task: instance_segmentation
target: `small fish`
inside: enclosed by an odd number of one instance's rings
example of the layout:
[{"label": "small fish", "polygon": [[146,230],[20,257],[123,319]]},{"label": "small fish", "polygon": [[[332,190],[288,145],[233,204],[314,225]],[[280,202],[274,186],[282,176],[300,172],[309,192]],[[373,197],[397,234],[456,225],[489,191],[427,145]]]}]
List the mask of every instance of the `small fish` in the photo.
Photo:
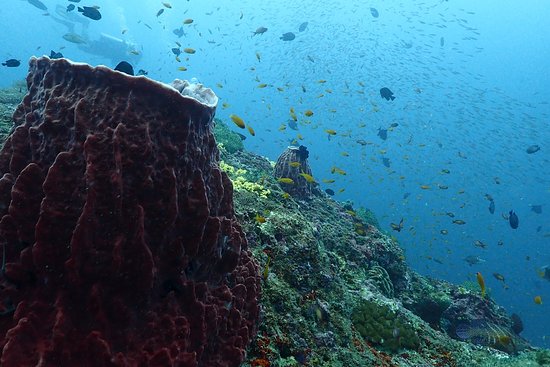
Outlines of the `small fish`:
[{"label": "small fish", "polygon": [[50,59],[57,59],[62,58],[64,57],[62,53],[60,52],[56,52],[52,50],[51,49],[50,57],[49,55]]},{"label": "small fish", "polygon": [[313,116],[314,112],[311,110],[306,110],[304,113],[305,116],[309,117]]},{"label": "small fish", "polygon": [[463,220],[457,219],[458,220],[453,220],[452,223],[459,225],[463,225],[467,223]]},{"label": "small fish", "polygon": [[37,0],[27,0],[29,4],[30,4],[41,10],[47,11],[48,10],[46,6],[41,1]]},{"label": "small fish", "polygon": [[391,165],[390,160],[389,158],[384,157],[383,159],[382,157],[382,162],[385,167],[390,168]]},{"label": "small fish", "polygon": [[513,229],[517,229],[519,225],[519,219],[515,212],[512,209],[509,213],[509,223],[511,228]]},{"label": "small fish", "polygon": [[489,205],[489,209],[488,207],[490,213],[493,214],[494,214],[495,210],[495,205],[494,200],[491,200]]},{"label": "small fish", "polygon": [[187,71],[188,70],[185,66],[181,66],[177,68],[179,71]]},{"label": "small fish", "polygon": [[79,35],[74,33],[68,33],[64,35],[63,34],[63,39],[76,44],[81,44],[86,43],[85,39]]},{"label": "small fish", "polygon": [[290,178],[286,177],[282,177],[283,178],[279,178],[277,181],[284,184],[288,184],[290,185],[294,184],[294,180],[293,180]]},{"label": "small fish", "polygon": [[541,305],[542,303],[542,297],[539,295],[538,295],[534,297],[534,303],[538,305]]},{"label": "small fish", "polygon": [[66,9],[66,12],[70,12],[74,10],[77,7],[73,4],[69,4]]},{"label": "small fish", "polygon": [[308,22],[304,22],[302,23],[301,23],[298,30],[300,31],[298,32],[303,32],[307,29],[308,25]]},{"label": "small fish", "polygon": [[379,13],[377,9],[372,7],[370,9],[371,14],[374,18],[378,18],[379,17]]},{"label": "small fish", "polygon": [[249,125],[245,126],[247,127],[247,129],[251,136],[255,136],[256,135],[254,129]]},{"label": "small fish", "polygon": [[184,50],[183,51],[188,54],[195,54],[196,50],[192,48],[184,48]]},{"label": "small fish", "polygon": [[281,40],[286,41],[291,41],[295,39],[295,34],[291,32],[286,32],[288,33],[284,33],[280,38]]},{"label": "small fish", "polygon": [[390,100],[395,100],[395,98],[394,94],[389,88],[385,87],[384,87],[380,89],[380,93],[381,97],[389,101]]},{"label": "small fish", "polygon": [[447,235],[448,234],[448,230],[445,229],[441,229],[440,232],[442,235]]},{"label": "small fish", "polygon": [[193,23],[194,21],[193,19],[189,18],[187,20],[186,18],[183,22],[184,25],[188,25]]},{"label": "small fish", "polygon": [[432,188],[428,185],[422,185],[419,187],[423,190],[429,190]]},{"label": "small fish", "polygon": [[478,256],[470,255],[466,257],[463,260],[467,262],[470,266],[480,264],[478,263],[483,263],[486,261]]},{"label": "small fish", "polygon": [[387,131],[388,130],[384,129],[379,128],[378,131],[377,135],[383,140],[386,140],[387,138]]},{"label": "small fish", "polygon": [[289,165],[294,168],[297,168],[301,166],[301,163],[296,161],[292,161],[294,162],[290,162]]},{"label": "small fish", "polygon": [[253,31],[253,36],[258,35],[258,34],[263,35],[268,29],[268,28],[261,26],[257,28],[256,31]]},{"label": "small fish", "polygon": [[172,31],[173,33],[174,34],[180,38],[185,35],[185,33],[183,29],[183,27],[179,27],[181,28],[177,28]]},{"label": "small fish", "polygon": [[475,240],[474,242],[474,246],[481,248],[485,248],[484,249],[488,246],[485,243],[479,240]]},{"label": "small fish", "polygon": [[513,332],[508,328],[495,324],[493,324],[481,319],[477,319],[465,324],[459,324],[456,328],[456,334],[459,339],[468,340],[475,344],[487,346],[509,353],[513,353],[517,352],[517,346]]},{"label": "small fish", "polygon": [[143,69],[139,69],[137,74],[138,76],[140,75],[144,76],[148,75],[148,72]]},{"label": "small fish", "polygon": [[261,83],[259,84],[258,84],[257,88],[262,89],[267,87],[268,85],[265,83]]},{"label": "small fish", "polygon": [[337,134],[337,132],[335,130],[331,129],[326,129],[325,131],[329,136],[333,136]]},{"label": "small fish", "polygon": [[82,6],[84,7],[78,7],[78,12],[82,13],[82,15],[87,17],[93,20],[99,20],[103,17],[102,16],[98,9],[94,7]]},{"label": "small fish", "polygon": [[396,231],[399,232],[402,230],[404,224],[404,220],[402,217],[399,223],[400,224],[390,223],[391,228]]},{"label": "small fish", "polygon": [[336,181],[333,179],[323,179],[322,182],[329,184],[333,183]]},{"label": "small fish", "polygon": [[163,8],[162,8],[157,12],[156,17],[158,17],[163,14],[165,9]]},{"label": "small fish", "polygon": [[328,195],[333,196],[335,195],[335,193],[332,189],[328,188],[329,189],[325,189],[325,191]]},{"label": "small fish", "polygon": [[16,67],[20,66],[21,62],[19,60],[13,59],[9,59],[2,63],[2,66],[11,67]]},{"label": "small fish", "polygon": [[445,40],[444,37],[441,37],[440,40],[440,45],[442,48],[445,44]]},{"label": "small fish", "polygon": [[259,62],[261,62],[261,54],[258,52],[255,53],[255,54],[258,61]]},{"label": "small fish", "polygon": [[486,294],[486,291],[484,279],[481,273],[477,271],[476,275],[477,281],[480,287],[481,293],[481,297],[484,298],[485,298]]},{"label": "small fish", "polygon": [[113,69],[133,76],[134,75],[134,71],[132,65],[125,61],[122,61]]},{"label": "small fish", "polygon": [[261,224],[266,222],[266,218],[258,214],[256,214],[255,219],[256,222]]},{"label": "small fish", "polygon": [[364,146],[368,144],[368,142],[362,139],[358,139],[360,140],[356,140],[356,144],[357,143],[361,145]]},{"label": "small fish", "polygon": [[178,56],[182,53],[181,52],[180,48],[175,47],[171,49],[172,53],[176,55],[177,56]]},{"label": "small fish", "polygon": [[231,119],[239,128],[244,129],[245,127],[245,123],[243,119],[238,116],[234,114],[232,114],[229,116]]},{"label": "small fish", "polygon": [[494,278],[500,281],[505,282],[505,278],[502,274],[498,273],[494,272],[496,273],[493,273]]},{"label": "small fish", "polygon": [[172,7],[172,5],[170,3],[166,2],[161,2],[163,3],[161,4],[167,8],[171,9]]},{"label": "small fish", "polygon": [[313,183],[315,182],[314,178],[310,174],[304,173],[303,172],[298,175],[302,176],[308,183]]},{"label": "small fish", "polygon": [[527,154],[532,154],[538,152],[540,150],[540,146],[538,145],[530,145],[526,150]]}]

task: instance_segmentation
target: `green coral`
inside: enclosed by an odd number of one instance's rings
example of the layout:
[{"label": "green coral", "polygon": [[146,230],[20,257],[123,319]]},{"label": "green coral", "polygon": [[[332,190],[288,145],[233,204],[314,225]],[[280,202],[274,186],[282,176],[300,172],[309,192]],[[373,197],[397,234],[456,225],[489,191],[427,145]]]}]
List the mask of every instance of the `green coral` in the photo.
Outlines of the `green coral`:
[{"label": "green coral", "polygon": [[214,121],[214,126],[213,133],[215,137],[216,141],[221,149],[225,149],[227,152],[232,154],[238,151],[242,151],[244,148],[243,140],[240,135],[232,131],[222,120],[215,118]]},{"label": "green coral", "polygon": [[405,319],[390,308],[372,301],[364,301],[361,305],[356,308],[352,315],[352,320],[355,327],[362,336],[370,342],[379,345],[392,352],[397,352],[400,348],[415,349],[419,348],[420,340],[413,326],[404,320]]},{"label": "green coral", "polygon": [[368,277],[385,296],[389,298],[393,298],[394,294],[394,289],[393,284],[387,271],[382,267],[376,264],[368,270]]},{"label": "green coral", "polygon": [[247,170],[235,167],[228,164],[221,160],[219,163],[220,170],[221,169],[227,173],[233,184],[234,189],[237,191],[245,191],[256,194],[261,198],[267,199],[271,192],[270,190],[263,185],[259,183],[248,180],[246,176],[248,172]]},{"label": "green coral", "polygon": [[13,126],[12,116],[17,106],[23,98],[26,91],[26,85],[24,81],[23,82],[19,82],[8,88],[0,89],[0,144],[4,142],[6,138]]}]

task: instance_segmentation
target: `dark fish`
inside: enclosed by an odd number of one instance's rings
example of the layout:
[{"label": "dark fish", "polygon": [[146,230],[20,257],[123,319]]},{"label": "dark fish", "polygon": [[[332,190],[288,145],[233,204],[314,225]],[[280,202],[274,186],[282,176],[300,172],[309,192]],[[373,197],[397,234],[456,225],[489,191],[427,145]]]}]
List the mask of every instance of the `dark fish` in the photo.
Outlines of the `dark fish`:
[{"label": "dark fish", "polygon": [[517,229],[519,225],[519,219],[515,212],[512,209],[509,213],[509,223],[512,229]]},{"label": "dark fish", "polygon": [[467,262],[470,266],[485,262],[486,261],[478,256],[470,255],[466,257],[463,260]]},{"label": "dark fish", "polygon": [[67,7],[66,12],[70,12],[74,10],[76,6],[73,4],[69,4]]},{"label": "dark fish", "polygon": [[308,22],[302,22],[304,23],[300,24],[299,28],[299,32],[302,32],[306,30],[308,26]]},{"label": "dark fish", "polygon": [[529,146],[526,150],[526,151],[528,154],[532,154],[538,152],[540,150],[540,146],[536,145],[533,145]]},{"label": "dark fish", "polygon": [[531,210],[537,214],[542,214],[542,205],[531,205]]},{"label": "dark fish", "polygon": [[292,120],[288,120],[288,125],[291,129],[296,130],[298,130],[298,126],[296,121]]},{"label": "dark fish", "polygon": [[9,59],[2,63],[3,66],[12,67],[17,67],[21,64],[19,60],[13,59]]},{"label": "dark fish", "polygon": [[495,204],[493,200],[491,200],[490,203],[489,208],[489,212],[492,214],[494,214],[495,210]]},{"label": "dark fish", "polygon": [[81,0],[69,0],[69,2],[79,3]]},{"label": "dark fish", "polygon": [[134,75],[134,71],[132,65],[125,61],[122,61],[113,69],[133,76]]},{"label": "dark fish", "polygon": [[405,193],[403,196],[403,200],[405,200],[412,194],[409,192]]},{"label": "dark fish", "polygon": [[379,17],[379,13],[377,9],[371,7],[370,10],[371,14],[374,18],[378,18]]},{"label": "dark fish", "polygon": [[380,93],[381,97],[389,101],[390,100],[392,100],[392,102],[395,98],[392,91],[388,88],[386,87],[384,87],[380,89]]},{"label": "dark fish", "polygon": [[183,29],[183,27],[179,27],[181,28],[177,28],[173,30],[173,34],[174,34],[180,38],[185,35],[185,33]]},{"label": "dark fish", "polygon": [[100,20],[102,16],[98,9],[91,7],[83,6],[85,7],[78,7],[78,12],[80,12],[85,16],[93,20]]},{"label": "dark fish", "polygon": [[333,196],[335,195],[335,192],[331,189],[325,189],[325,191],[328,195]]},{"label": "dark fish", "polygon": [[456,334],[459,339],[464,340],[469,340],[475,344],[487,346],[510,353],[518,352],[516,342],[517,336],[513,333],[511,329],[496,324],[490,323],[484,320],[478,319],[465,324],[459,324],[456,328]]},{"label": "dark fish", "polygon": [[46,5],[41,2],[42,1],[36,0],[27,0],[30,4],[41,10],[47,10],[47,9]]},{"label": "dark fish", "polygon": [[139,69],[138,73],[135,75],[139,75],[137,76],[141,75],[145,76],[148,75],[148,72],[143,69]]},{"label": "dark fish", "polygon": [[295,39],[295,34],[291,32],[286,32],[288,33],[284,33],[280,38],[281,40],[286,41],[291,41]]},{"label": "dark fish", "polygon": [[395,123],[393,123],[388,127],[391,128],[395,128],[399,126],[399,124],[394,122]]},{"label": "dark fish", "polygon": [[50,59],[57,59],[62,58],[64,57],[62,53],[53,51],[54,50],[51,50],[50,57]]},{"label": "dark fish", "polygon": [[384,158],[386,157],[382,158],[383,165],[388,168],[390,168],[390,159],[388,158]]},{"label": "dark fish", "polygon": [[164,8],[163,8],[159,10],[156,15],[158,18],[162,13],[163,15],[164,9]]},{"label": "dark fish", "polygon": [[441,37],[440,40],[440,46],[443,47],[445,43],[444,37]]},{"label": "dark fish", "polygon": [[382,140],[386,140],[387,138],[387,131],[388,130],[379,128],[378,130],[378,134],[377,134]]},{"label": "dark fish", "polygon": [[511,316],[512,325],[511,328],[515,333],[519,335],[523,330],[523,323],[520,317],[520,316],[515,313],[514,312]]},{"label": "dark fish", "polygon": [[180,48],[173,48],[171,49],[173,53],[177,56],[178,56],[182,53],[181,52]]},{"label": "dark fish", "polygon": [[404,223],[403,224],[404,220],[402,217],[399,223],[400,224],[390,223],[391,228],[396,231],[399,232],[403,229]]},{"label": "dark fish", "polygon": [[256,31],[252,32],[254,36],[258,34],[262,35],[263,34],[268,30],[266,27],[261,26],[256,29]]}]

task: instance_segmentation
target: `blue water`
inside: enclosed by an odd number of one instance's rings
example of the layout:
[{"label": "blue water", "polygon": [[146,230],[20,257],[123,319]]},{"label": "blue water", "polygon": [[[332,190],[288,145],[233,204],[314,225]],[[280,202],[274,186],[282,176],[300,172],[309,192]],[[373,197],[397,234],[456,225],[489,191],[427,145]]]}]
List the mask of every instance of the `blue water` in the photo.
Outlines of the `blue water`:
[{"label": "blue water", "polygon": [[[485,1],[408,1],[302,0],[242,1],[172,0],[170,9],[155,1],[82,1],[81,5],[98,5],[103,16],[100,21],[89,20],[76,12],[66,13],[67,1],[41,0],[48,8],[47,13],[24,0],[5,0],[0,8],[0,59],[18,58],[24,63],[18,68],[0,68],[0,86],[7,86],[26,75],[26,60],[32,55],[49,54],[52,49],[73,60],[114,67],[123,58],[161,82],[196,77],[221,97],[217,115],[226,121],[230,114],[237,114],[255,129],[257,135],[246,140],[247,149],[273,159],[300,133],[311,154],[312,171],[317,180],[336,178],[335,184],[322,184],[323,188],[346,189],[334,197],[374,210],[384,228],[396,236],[406,251],[409,264],[420,273],[458,283],[475,280],[475,272],[482,272],[492,297],[509,311],[520,314],[526,327],[522,335],[537,345],[550,347],[550,282],[538,277],[536,269],[550,263],[550,62],[550,7],[546,0],[517,2]],[[76,45],[61,38],[71,29],[88,39],[86,44]],[[519,215],[520,227],[514,231],[503,217],[512,209]],[[170,49],[179,46],[197,49],[194,55],[182,54],[179,63]],[[299,131],[288,128],[289,108],[295,108],[299,121]],[[397,97],[393,102],[382,99],[378,93],[381,87],[389,87]],[[384,141],[377,136],[378,128],[386,128],[393,123],[399,124]],[[485,262],[471,267],[462,259],[468,255],[479,255]],[[490,215],[485,194],[493,196],[497,211]],[[404,217],[404,228],[400,233],[391,230],[390,222],[398,223]],[[288,43],[279,39],[284,32],[295,32],[296,38]],[[525,152],[531,144],[538,144],[542,150],[531,155]],[[495,272],[504,275],[508,289],[491,275]],[[265,34],[252,37],[252,32],[261,26],[269,28]],[[171,31],[183,26],[186,35],[179,38]],[[345,176],[330,173],[333,166],[346,170]],[[529,205],[542,205],[542,214],[533,213]],[[486,250],[473,245],[476,239],[488,244]],[[382,157],[390,158],[391,168],[383,166]],[[533,297],[541,295],[543,305],[534,304]],[[297,31],[301,23],[309,22],[305,32]],[[379,18],[371,16],[370,6],[378,10]],[[333,129],[337,133],[329,139],[325,129]],[[452,224],[453,219],[465,220],[465,225]],[[315,113],[309,118],[302,113],[309,109]],[[194,21],[187,26],[181,22],[189,17]],[[369,144],[363,146],[356,142],[360,138]]]}]

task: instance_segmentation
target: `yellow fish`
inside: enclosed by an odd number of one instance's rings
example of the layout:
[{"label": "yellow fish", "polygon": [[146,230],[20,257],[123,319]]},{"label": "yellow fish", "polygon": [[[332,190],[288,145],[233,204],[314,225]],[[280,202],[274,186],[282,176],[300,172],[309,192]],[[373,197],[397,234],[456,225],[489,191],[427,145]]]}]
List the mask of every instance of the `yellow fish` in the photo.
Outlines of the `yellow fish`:
[{"label": "yellow fish", "polygon": [[337,173],[341,175],[346,175],[347,173],[343,170],[337,167],[333,166],[331,169],[331,173]]},{"label": "yellow fish", "polygon": [[262,224],[260,223],[264,223],[266,222],[266,218],[258,214],[256,214],[255,219],[256,222]]},{"label": "yellow fish", "polygon": [[303,172],[298,175],[302,176],[308,183],[312,183],[316,181],[314,179],[313,176],[310,175],[306,173],[304,173]]},{"label": "yellow fish", "polygon": [[335,135],[338,133],[334,130],[330,129],[326,129],[325,132],[330,135]]},{"label": "yellow fish", "polygon": [[230,104],[229,104],[225,102],[223,102],[222,105],[223,108],[225,109],[230,107]]},{"label": "yellow fish", "polygon": [[182,71],[187,71],[187,68],[183,66],[181,66],[177,68],[179,69],[177,70]]},{"label": "yellow fish", "polygon": [[314,114],[312,110],[306,110],[304,113],[305,116],[310,117]]},{"label": "yellow fish", "polygon": [[255,136],[255,132],[253,128],[249,125],[247,125],[247,129],[249,132],[251,136]]},{"label": "yellow fish", "polygon": [[266,83],[262,83],[258,85],[257,88],[261,88],[259,89],[267,87],[267,84]]},{"label": "yellow fish", "polygon": [[278,182],[286,184],[294,184],[294,182],[291,178],[285,177],[283,177],[278,179]]},{"label": "yellow fish", "polygon": [[184,48],[183,52],[184,51],[186,53],[191,54],[195,54],[196,50],[192,48]]},{"label": "yellow fish", "polygon": [[190,18],[186,19],[183,21],[183,24],[187,25],[193,23],[194,20]]},{"label": "yellow fish", "polygon": [[232,114],[229,116],[234,123],[240,128],[243,129],[245,128],[245,124],[243,119],[238,116],[234,114]]},{"label": "yellow fish", "polygon": [[481,273],[477,271],[476,275],[477,281],[480,287],[481,291],[481,297],[484,298],[485,298],[486,294],[486,291],[484,279]]},{"label": "yellow fish", "polygon": [[301,163],[296,161],[292,161],[294,162],[290,162],[289,165],[294,168],[296,168],[300,167]]},{"label": "yellow fish", "polygon": [[285,193],[282,194],[283,199],[288,199],[290,198],[290,194],[285,192]]},{"label": "yellow fish", "polygon": [[536,296],[535,295],[534,300],[535,304],[541,305],[542,303],[542,299],[540,295]]},{"label": "yellow fish", "polygon": [[171,8],[172,8],[171,4],[167,2],[162,2],[162,3],[165,7],[170,9]]},{"label": "yellow fish", "polygon": [[420,188],[424,190],[429,190],[431,187],[428,185],[421,185]]},{"label": "yellow fish", "polygon": [[333,183],[336,181],[333,179],[325,179],[321,180],[325,183],[331,184],[329,183]]}]

